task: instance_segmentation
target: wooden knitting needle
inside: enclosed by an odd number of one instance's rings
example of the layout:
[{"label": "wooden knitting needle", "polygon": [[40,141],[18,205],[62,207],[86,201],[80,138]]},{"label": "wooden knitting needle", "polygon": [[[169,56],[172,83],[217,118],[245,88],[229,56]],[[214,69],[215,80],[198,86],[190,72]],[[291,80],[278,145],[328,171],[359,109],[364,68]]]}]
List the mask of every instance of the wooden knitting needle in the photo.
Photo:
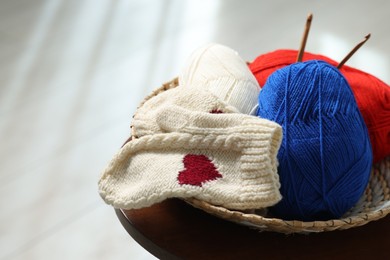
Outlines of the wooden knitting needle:
[{"label": "wooden knitting needle", "polygon": [[307,40],[310,29],[311,23],[313,17],[312,13],[309,13],[309,14],[306,21],[304,33],[302,38],[300,47],[296,62],[301,62],[303,57],[304,52]]},{"label": "wooden knitting needle", "polygon": [[369,34],[365,36],[365,39],[355,46],[347,55],[338,65],[337,68],[340,69],[350,58],[362,45],[364,45],[365,42],[370,38],[371,34],[369,32]]}]

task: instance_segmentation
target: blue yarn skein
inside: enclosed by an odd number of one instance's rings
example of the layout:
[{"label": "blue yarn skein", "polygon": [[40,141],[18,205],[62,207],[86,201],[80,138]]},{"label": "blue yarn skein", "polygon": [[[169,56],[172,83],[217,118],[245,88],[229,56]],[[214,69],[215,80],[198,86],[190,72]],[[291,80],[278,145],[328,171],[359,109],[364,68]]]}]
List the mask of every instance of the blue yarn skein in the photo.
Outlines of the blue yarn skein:
[{"label": "blue yarn skein", "polygon": [[279,164],[278,170],[283,198],[278,204],[271,208],[271,212],[276,216],[285,219],[294,219],[306,221],[323,220],[339,218],[355,205],[364,192],[369,179],[372,162],[372,151],[367,129],[359,110],[349,85],[338,69],[323,61],[311,60],[290,65],[276,71],[270,76],[259,94],[259,101],[258,116],[277,122],[283,127],[283,140],[278,155]]}]

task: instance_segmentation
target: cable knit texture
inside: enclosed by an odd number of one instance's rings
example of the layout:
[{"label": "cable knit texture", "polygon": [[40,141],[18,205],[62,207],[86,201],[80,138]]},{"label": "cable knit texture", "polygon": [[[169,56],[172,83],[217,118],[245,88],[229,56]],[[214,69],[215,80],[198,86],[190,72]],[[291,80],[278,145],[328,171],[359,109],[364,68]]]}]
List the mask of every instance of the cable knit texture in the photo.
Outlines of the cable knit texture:
[{"label": "cable knit texture", "polygon": [[[280,186],[278,176],[276,172],[277,164],[276,157],[282,137],[282,131],[279,125],[270,121],[246,115],[234,113],[230,114],[214,114],[192,111],[173,105],[158,108],[156,123],[162,133],[144,136],[127,143],[113,159],[103,175],[99,183],[100,193],[104,200],[115,207],[127,209],[145,207],[172,197],[194,197],[217,205],[221,205],[227,208],[238,209],[261,208],[273,205],[281,199],[279,191]],[[181,183],[179,175],[186,171],[185,159],[189,154],[207,158],[214,168],[217,176],[197,185]]]},{"label": "cable knit texture", "polygon": [[[177,87],[166,91],[153,97],[148,100],[139,108],[134,116],[132,123],[132,126],[135,130],[136,137],[141,137],[145,135],[153,134],[162,132],[156,121],[159,108],[172,105],[194,111],[206,112],[219,111],[223,113],[238,113],[237,109],[220,100],[214,95],[206,89],[201,90],[193,88],[187,88]],[[174,115],[175,111],[173,111]]]},{"label": "cable knit texture", "polygon": [[221,100],[237,108],[238,111],[245,114],[252,114],[257,104],[257,99],[260,89],[256,79],[249,69],[247,65],[235,51],[225,46],[212,43],[196,50],[189,59],[188,64],[179,77],[179,81],[184,87],[201,88],[206,88]]}]

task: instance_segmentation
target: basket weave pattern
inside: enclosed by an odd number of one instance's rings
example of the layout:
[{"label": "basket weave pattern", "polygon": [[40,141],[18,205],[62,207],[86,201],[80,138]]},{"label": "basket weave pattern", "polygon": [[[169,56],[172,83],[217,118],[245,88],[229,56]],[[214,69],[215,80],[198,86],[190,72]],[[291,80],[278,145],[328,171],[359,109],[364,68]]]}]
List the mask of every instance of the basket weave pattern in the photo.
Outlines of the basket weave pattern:
[{"label": "basket weave pattern", "polygon": [[[227,220],[258,229],[262,231],[271,231],[283,233],[298,233],[319,232],[348,229],[366,224],[371,221],[381,219],[390,213],[390,156],[372,166],[370,180],[365,192],[356,205],[340,219],[335,219],[324,221],[311,221],[307,222],[294,220],[285,220],[277,218],[268,217],[264,210],[249,213],[235,210],[230,210],[220,206],[210,204],[204,201],[201,201],[194,198],[184,200],[193,206],[213,215]],[[140,105],[141,106],[149,99],[167,90],[178,86],[178,79],[176,78],[171,81],[164,84],[145,98]],[[137,139],[136,129],[131,125],[131,139]]]}]

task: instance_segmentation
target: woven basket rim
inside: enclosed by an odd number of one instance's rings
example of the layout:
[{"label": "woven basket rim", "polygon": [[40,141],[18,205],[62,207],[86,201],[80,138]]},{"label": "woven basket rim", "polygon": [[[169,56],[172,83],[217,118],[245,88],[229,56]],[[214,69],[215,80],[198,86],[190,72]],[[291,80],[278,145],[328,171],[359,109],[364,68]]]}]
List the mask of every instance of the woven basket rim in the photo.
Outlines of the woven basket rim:
[{"label": "woven basket rim", "polygon": [[[376,207],[369,207],[367,211],[337,219],[332,219],[324,221],[312,221],[286,220],[278,218],[264,216],[257,214],[249,213],[237,210],[232,210],[226,208],[193,198],[182,199],[187,203],[210,214],[220,218],[257,229],[263,231],[270,231],[289,234],[290,233],[300,233],[321,232],[347,229],[364,225],[372,221],[378,220],[386,216],[390,213],[390,190],[388,182],[390,183],[390,155],[373,167],[370,178],[370,182],[375,178],[374,182],[387,193],[383,195],[382,203],[373,205]],[[141,107],[147,100],[167,90],[177,87],[180,84],[177,77],[172,80],[165,83],[143,99],[137,109]],[[378,169],[382,167],[389,172],[388,180],[381,176]],[[131,125],[131,139],[137,139],[136,129]],[[364,196],[373,192],[368,185]],[[376,175],[374,168],[376,167]]]},{"label": "woven basket rim", "polygon": [[319,232],[339,230],[343,230],[364,225],[372,221],[378,220],[384,217],[390,213],[390,207],[389,207],[375,211],[371,211],[351,216],[338,219],[332,219],[324,221],[310,221],[286,220],[254,214],[242,212],[242,211],[228,209],[220,206],[210,204],[210,203],[193,198],[183,199],[189,204],[208,213],[221,218],[241,224],[249,226],[265,231],[272,231],[289,234],[292,233],[304,233]]}]

